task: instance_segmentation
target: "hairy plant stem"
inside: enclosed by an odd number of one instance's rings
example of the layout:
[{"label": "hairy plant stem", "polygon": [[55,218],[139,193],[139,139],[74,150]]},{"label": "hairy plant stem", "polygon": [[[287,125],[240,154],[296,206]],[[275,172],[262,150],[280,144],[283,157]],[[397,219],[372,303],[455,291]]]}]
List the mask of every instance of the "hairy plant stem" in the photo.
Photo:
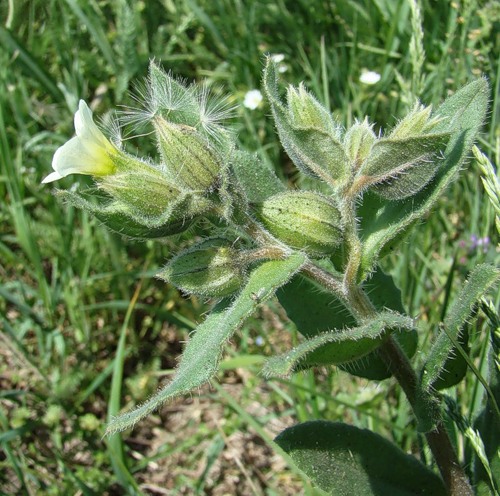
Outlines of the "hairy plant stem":
[{"label": "hairy plant stem", "polygon": [[[467,478],[460,464],[445,427],[441,421],[436,426],[435,430],[426,434],[427,440],[450,496],[473,496],[473,491]],[[359,285],[352,285],[346,294],[345,289],[339,287],[339,280],[321,268],[309,262],[303,270],[305,274],[341,298],[349,307],[358,320],[366,320],[374,317],[377,313],[372,303]],[[403,389],[413,410],[416,417],[418,417],[416,409],[417,404],[418,382],[417,376],[408,358],[395,339],[389,336],[378,349],[379,355],[385,363]]]},{"label": "hairy plant stem", "polygon": [[[359,237],[356,221],[356,207],[354,197],[347,195],[346,199],[340,204],[344,226],[344,236],[349,255],[342,283],[332,275],[311,263],[304,269],[305,273],[341,298],[359,322],[374,318],[378,312],[362,288],[357,282],[357,278],[361,262],[362,250],[362,243]],[[473,492],[469,482],[460,464],[445,427],[440,420],[434,431],[427,433],[426,437],[443,479],[450,496],[472,496]],[[407,356],[393,337],[389,336],[381,345],[378,350],[379,355],[401,386],[412,408],[416,418],[419,418],[417,408],[418,378]]]},{"label": "hairy plant stem", "polygon": [[[377,311],[361,286],[356,282],[361,260],[362,245],[357,232],[354,200],[348,200],[341,206],[344,223],[344,233],[349,255],[346,269],[342,278],[327,271],[310,261],[306,262],[302,269],[303,273],[339,298],[349,308],[359,324],[376,316]],[[434,430],[425,435],[450,496],[473,496],[472,488],[461,466],[444,425],[440,420]],[[408,358],[395,339],[389,336],[378,349],[379,355],[401,386],[412,408],[416,418],[418,419],[417,403],[418,383],[417,376]],[[276,247],[276,240],[268,233],[247,213],[239,212],[239,220],[245,220],[241,224],[245,232],[255,239],[262,246],[254,252],[272,257],[286,256],[288,251],[280,242]]]}]

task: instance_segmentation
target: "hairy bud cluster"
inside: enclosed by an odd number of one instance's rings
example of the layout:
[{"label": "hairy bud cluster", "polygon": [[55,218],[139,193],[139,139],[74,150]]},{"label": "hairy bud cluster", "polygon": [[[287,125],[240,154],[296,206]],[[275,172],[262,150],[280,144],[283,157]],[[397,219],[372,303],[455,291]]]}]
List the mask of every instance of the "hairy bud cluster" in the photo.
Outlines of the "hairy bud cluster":
[{"label": "hairy bud cluster", "polygon": [[440,120],[431,116],[431,108],[418,104],[394,129],[387,137],[378,138],[373,131],[373,126],[367,119],[356,123],[345,132],[335,122],[331,113],[308,93],[301,84],[298,89],[289,86],[286,104],[281,101],[277,87],[277,74],[275,65],[270,59],[265,70],[264,83],[281,140],[285,149],[298,168],[323,180],[336,192],[349,192],[353,195],[359,195],[368,188],[387,200],[400,200],[416,194],[432,180],[440,168],[440,159],[449,140],[450,133],[434,133],[433,129]]},{"label": "hairy bud cluster", "polygon": [[[159,275],[187,293],[213,297],[223,297],[238,291],[244,282],[246,268],[268,257],[275,259],[295,249],[312,258],[329,258],[346,271],[346,277],[356,280],[362,262],[370,269],[373,265],[370,257],[363,253],[362,236],[358,236],[357,202],[365,191],[371,191],[387,202],[400,201],[418,194],[438,175],[442,156],[448,145],[452,129],[432,114],[432,109],[419,104],[385,136],[376,135],[369,120],[356,121],[347,131],[336,121],[331,112],[300,84],[297,88],[289,85],[284,101],[279,93],[277,67],[270,57],[264,72],[264,86],[283,147],[299,170],[324,183],[316,188],[322,192],[300,190],[290,191],[251,154],[236,149],[231,133],[219,124],[227,115],[224,105],[210,97],[206,87],[187,86],[151,63],[147,81],[139,91],[138,101],[143,100],[143,106],[123,112],[121,123],[137,128],[150,124],[155,137],[160,159],[145,159],[126,153],[119,139],[109,140],[95,123],[90,109],[82,100],[75,115],[76,135],[56,151],[52,165],[54,170],[43,182],[51,182],[75,173],[92,175],[99,189],[108,195],[108,201],[96,204],[71,191],[59,194],[72,204],[90,211],[116,232],[134,237],[153,238],[182,233],[202,219],[209,220],[202,225],[217,235],[194,245],[174,256]],[[235,248],[240,241],[245,253]]]}]

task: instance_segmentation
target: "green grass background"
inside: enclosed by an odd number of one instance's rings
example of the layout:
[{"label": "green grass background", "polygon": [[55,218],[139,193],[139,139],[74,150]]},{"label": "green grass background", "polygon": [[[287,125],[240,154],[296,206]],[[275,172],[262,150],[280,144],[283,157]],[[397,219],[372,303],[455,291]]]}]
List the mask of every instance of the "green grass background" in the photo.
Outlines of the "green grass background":
[{"label": "green grass background", "polygon": [[[163,439],[168,430],[165,411],[131,432],[102,439],[103,428],[108,417],[145,400],[174,368],[183,342],[208,308],[205,301],[183,299],[175,289],[151,277],[179,242],[129,242],[110,232],[85,213],[59,203],[41,181],[50,171],[53,152],[74,133],[72,118],[80,98],[85,99],[99,116],[120,105],[134,104],[130,94],[133,82],[145,77],[149,60],[154,58],[175,75],[192,80],[205,80],[237,107],[233,121],[243,147],[256,151],[291,184],[299,179],[278,142],[266,102],[253,112],[241,106],[246,92],[260,87],[264,53],[284,54],[287,69],[282,78],[293,85],[303,81],[345,126],[367,115],[380,128],[389,127],[410,108],[417,95],[425,104],[436,104],[470,80],[485,74],[491,85],[490,115],[478,144],[496,165],[500,157],[499,99],[500,7],[495,1],[421,1],[420,20],[407,0],[275,0],[158,0],[133,2],[125,0],[3,0],[0,4],[0,412],[0,494],[221,494],[225,471],[214,481],[210,471],[223,457],[235,432],[253,433],[263,446],[256,474],[257,461],[243,457],[236,471],[242,480],[238,494],[316,494],[290,462],[274,471],[268,423],[274,420],[339,419],[376,430],[431,463],[423,450],[405,400],[391,380],[374,385],[339,372],[309,372],[285,381],[264,381],[258,374],[261,358],[297,339],[293,326],[276,318],[277,304],[253,319],[228,348],[219,384],[179,403],[179,410],[199,401],[202,414],[186,421],[190,428],[169,434],[167,441],[145,446],[144,440]],[[447,306],[475,263],[498,260],[492,208],[482,187],[478,167],[472,161],[431,215],[408,239],[397,256],[384,262],[401,288],[408,312],[423,319],[419,345],[426,350]],[[461,414],[470,419],[480,410],[485,393],[472,373],[463,384],[447,392],[461,404]],[[482,318],[472,327],[472,352],[480,371],[485,371],[486,329]],[[358,80],[363,69],[379,72],[382,80],[371,87]],[[74,176],[59,182],[57,186],[91,185],[90,178]],[[453,436],[462,459],[471,448],[458,430]],[[154,151],[147,137],[130,141],[142,154]],[[470,242],[471,236],[491,238],[484,250]],[[239,384],[238,401],[224,387],[234,382]],[[183,452],[182,462],[172,466],[168,461]],[[250,414],[256,401],[264,410]],[[205,411],[216,411],[217,420],[208,418]]]}]

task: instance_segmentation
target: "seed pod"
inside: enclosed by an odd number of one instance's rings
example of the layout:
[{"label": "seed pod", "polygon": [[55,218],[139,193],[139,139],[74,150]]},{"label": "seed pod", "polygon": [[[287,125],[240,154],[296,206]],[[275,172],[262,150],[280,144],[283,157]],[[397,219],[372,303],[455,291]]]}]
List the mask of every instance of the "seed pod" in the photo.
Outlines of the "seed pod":
[{"label": "seed pod", "polygon": [[206,191],[214,186],[221,170],[221,164],[215,153],[209,146],[205,139],[192,127],[169,122],[158,116],[153,119],[160,152],[167,169],[171,172],[173,180],[182,187],[194,191]]},{"label": "seed pod", "polygon": [[244,282],[244,269],[238,262],[237,251],[224,244],[228,241],[221,239],[208,239],[191,247],[175,256],[157,276],[171,283],[186,293],[201,295],[207,297],[220,297],[228,295],[238,290]]},{"label": "seed pod", "polygon": [[255,207],[256,216],[269,231],[273,235],[291,247],[297,249],[302,250],[312,255],[326,255],[332,253],[342,240],[341,216],[339,210],[332,200],[321,194],[309,191],[297,191],[276,194]]}]

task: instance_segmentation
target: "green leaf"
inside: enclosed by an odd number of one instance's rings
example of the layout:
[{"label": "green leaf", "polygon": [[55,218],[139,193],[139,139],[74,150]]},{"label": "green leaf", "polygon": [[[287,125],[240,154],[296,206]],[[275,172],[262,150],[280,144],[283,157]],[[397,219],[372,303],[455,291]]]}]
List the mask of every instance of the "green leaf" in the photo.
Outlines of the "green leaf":
[{"label": "green leaf", "polygon": [[440,155],[450,138],[450,133],[439,133],[408,137],[402,139],[382,138],[373,145],[369,158],[363,164],[359,173],[364,183],[371,184],[374,191],[383,198],[390,200],[404,199],[415,194],[431,181],[438,171],[442,161]]},{"label": "green leaf", "polygon": [[276,64],[269,57],[264,72],[263,86],[270,103],[281,144],[293,162],[303,173],[323,179],[327,183],[334,187],[338,186],[349,174],[349,162],[340,141],[340,131],[329,131],[315,127],[298,127],[294,125],[294,118],[290,109],[283,105],[279,96]]},{"label": "green leaf", "polygon": [[219,304],[202,324],[198,326],[193,336],[188,342],[173,380],[147,401],[139,407],[112,420],[106,431],[106,435],[132,427],[138,421],[154,411],[163,403],[169,399],[189,392],[199,387],[213,378],[217,371],[221,357],[223,346],[232,335],[256,309],[258,305],[272,297],[277,289],[288,281],[300,268],[305,261],[305,256],[299,253],[294,253],[288,259],[264,262],[251,273],[247,284],[238,297],[231,304]]},{"label": "green leaf", "polygon": [[258,203],[263,201],[269,197],[285,190],[286,188],[273,171],[262,163],[256,154],[252,154],[245,151],[235,151],[233,156],[232,165],[232,169],[237,179],[238,183],[244,191],[247,200],[252,203]]},{"label": "green leaf", "polygon": [[[277,292],[278,299],[289,317],[295,324],[299,332],[307,338],[311,338],[330,330],[356,327],[356,320],[342,302],[332,294],[320,289],[316,284],[300,275],[293,277],[291,282]],[[404,309],[401,302],[401,294],[390,276],[386,275],[379,268],[365,286],[376,308],[382,311],[389,309],[404,314]],[[383,379],[391,376],[387,368],[376,352],[372,352],[360,359],[344,364],[340,364],[339,367],[355,375],[372,379]],[[337,354],[337,343],[328,343],[309,353],[301,364],[311,366],[332,364],[332,358]],[[415,353],[417,342],[417,332],[413,331],[393,332],[396,339],[410,357]]]},{"label": "green leaf", "polygon": [[[395,284],[393,279],[390,275],[384,274],[379,267],[369,280],[364,284],[364,288],[370,296],[371,301],[378,310],[389,309],[396,311],[400,313],[405,313],[401,298],[401,293]],[[376,351],[375,351],[360,359],[346,364],[340,365],[340,368],[356,376],[374,380],[382,380],[390,377],[391,373]],[[409,331],[393,333],[393,335],[405,353],[410,358],[415,354],[418,342],[418,333],[414,330]]]},{"label": "green leaf", "polygon": [[335,496],[413,496],[417,495],[444,496],[446,491],[440,478],[414,457],[405,453],[386,439],[366,429],[361,429],[341,423],[322,421],[311,421],[294,426],[285,430],[275,439],[276,443],[290,455],[295,462],[312,480],[320,488]]},{"label": "green leaf", "polygon": [[484,448],[483,457],[476,456],[473,476],[478,496],[488,496],[492,494],[500,494],[500,417],[498,413],[498,405],[500,405],[500,317],[496,308],[490,303],[483,301],[482,308],[488,317],[490,325],[490,334],[488,382],[490,392],[484,408],[476,420],[474,426],[479,432],[479,436]]},{"label": "green leaf", "polygon": [[300,369],[302,362],[314,351],[325,344],[333,343],[329,357],[330,364],[339,364],[361,358],[375,349],[382,343],[386,336],[396,329],[412,329],[414,325],[412,318],[391,312],[383,312],[365,324],[359,327],[340,330],[335,330],[320,334],[304,341],[298,346],[284,354],[275,356],[269,359],[264,366],[263,373],[266,377],[278,376],[285,377]]},{"label": "green leaf", "polygon": [[363,242],[363,252],[360,278],[364,279],[373,268],[380,253],[392,250],[407,231],[415,222],[427,214],[456,175],[469,155],[472,146],[485,117],[489,94],[488,82],[484,79],[479,79],[469,84],[450,97],[434,113],[442,119],[431,129],[435,133],[451,133],[451,137],[444,152],[444,158],[438,171],[433,180],[418,194],[401,201],[386,201],[369,192],[364,196],[362,205],[357,212],[360,219],[360,231]]},{"label": "green leaf", "polygon": [[494,267],[487,264],[482,264],[475,267],[453,304],[449,310],[443,324],[444,329],[439,335],[433,345],[422,368],[421,375],[421,382],[423,389],[429,391],[433,389],[436,383],[445,372],[449,358],[453,353],[454,344],[450,337],[454,340],[458,339],[474,308],[478,303],[480,299],[500,278],[500,271]]},{"label": "green leaf", "polygon": [[[453,345],[446,359],[441,373],[433,384],[433,388],[437,390],[441,390],[455,386],[462,381],[466,374],[468,369],[468,365],[465,358],[455,345]],[[470,354],[470,349],[468,344],[469,334],[466,328],[461,332],[457,338],[457,342],[462,349],[462,351],[468,355]]]}]

